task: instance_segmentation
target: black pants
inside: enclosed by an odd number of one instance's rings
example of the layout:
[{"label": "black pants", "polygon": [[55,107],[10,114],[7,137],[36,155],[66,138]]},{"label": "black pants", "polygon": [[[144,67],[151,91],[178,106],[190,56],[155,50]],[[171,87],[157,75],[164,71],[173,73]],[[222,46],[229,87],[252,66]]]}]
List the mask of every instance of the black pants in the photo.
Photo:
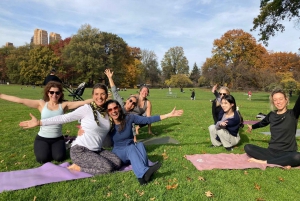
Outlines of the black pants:
[{"label": "black pants", "polygon": [[53,160],[61,162],[62,161],[66,159],[66,150],[65,141],[63,136],[56,138],[45,138],[38,135],[37,135],[34,142],[34,151],[36,158],[37,162],[42,163],[44,163],[49,162]]},{"label": "black pants", "polygon": [[251,157],[261,160],[266,160],[268,164],[275,164],[283,166],[290,166],[295,167],[300,165],[300,153],[295,151],[289,152],[276,150],[268,148],[263,148],[255,145],[249,144],[248,144],[244,146],[244,148],[245,152]]}]

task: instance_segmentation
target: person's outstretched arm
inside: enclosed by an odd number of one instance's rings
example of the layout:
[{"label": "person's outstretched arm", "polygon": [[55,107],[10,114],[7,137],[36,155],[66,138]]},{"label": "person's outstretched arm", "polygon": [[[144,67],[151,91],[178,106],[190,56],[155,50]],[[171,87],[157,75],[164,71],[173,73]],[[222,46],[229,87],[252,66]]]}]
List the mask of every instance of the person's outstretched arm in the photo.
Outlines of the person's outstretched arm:
[{"label": "person's outstretched arm", "polygon": [[123,106],[123,100],[121,96],[119,94],[112,78],[113,74],[113,73],[110,69],[106,69],[104,73],[105,73],[109,81],[113,96],[114,99],[119,102],[120,105]]},{"label": "person's outstretched arm", "polygon": [[71,109],[75,109],[85,104],[88,104],[92,102],[94,100],[92,99],[86,99],[88,100],[80,101],[74,101],[70,102],[72,101],[63,102],[62,104],[64,111],[69,109],[73,110]]},{"label": "person's outstretched arm", "polygon": [[35,100],[29,99],[25,99],[14,96],[12,96],[4,94],[0,94],[0,99],[2,99],[8,101],[17,103],[22,104],[29,107],[39,109],[40,103],[41,100]]}]

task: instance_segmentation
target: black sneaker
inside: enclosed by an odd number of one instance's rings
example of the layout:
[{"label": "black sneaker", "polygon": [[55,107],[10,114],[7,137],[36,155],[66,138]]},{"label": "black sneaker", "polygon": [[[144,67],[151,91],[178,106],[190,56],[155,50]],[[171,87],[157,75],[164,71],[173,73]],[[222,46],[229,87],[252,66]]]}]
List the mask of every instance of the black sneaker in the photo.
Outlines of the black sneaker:
[{"label": "black sneaker", "polygon": [[231,147],[226,147],[224,148],[228,151],[233,151],[233,148]]}]

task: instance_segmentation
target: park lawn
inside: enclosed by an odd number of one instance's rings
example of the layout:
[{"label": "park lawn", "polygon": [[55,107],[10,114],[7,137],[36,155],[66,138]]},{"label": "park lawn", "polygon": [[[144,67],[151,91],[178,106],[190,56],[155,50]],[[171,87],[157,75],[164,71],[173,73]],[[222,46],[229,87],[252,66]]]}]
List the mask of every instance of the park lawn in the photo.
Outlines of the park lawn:
[{"label": "park lawn", "polygon": [[[152,124],[152,131],[158,136],[169,136],[179,141],[181,144],[150,145],[146,147],[150,161],[162,161],[162,166],[158,172],[154,174],[153,181],[145,186],[140,186],[133,172],[118,172],[85,179],[48,184],[27,189],[0,193],[0,200],[117,200],[205,200],[209,199],[216,200],[298,200],[300,188],[298,182],[300,178],[299,169],[284,170],[279,168],[236,170],[219,170],[199,171],[183,156],[188,155],[206,153],[229,153],[223,147],[213,148],[209,147],[210,143],[208,126],[213,123],[210,100],[215,98],[210,89],[195,88],[196,100],[190,100],[191,89],[184,89],[186,93],[180,93],[180,88],[172,88],[172,92],[177,94],[176,98],[166,96],[169,89],[151,89],[149,98],[153,104],[152,114],[162,114],[170,112],[174,107],[185,110],[183,116],[178,118],[173,118]],[[35,160],[33,149],[33,142],[39,128],[25,130],[18,127],[19,121],[29,120],[29,113],[40,116],[38,111],[18,104],[0,100],[1,111],[0,116],[0,130],[1,134],[0,153],[0,172],[34,168],[41,166]],[[245,120],[256,120],[255,116],[260,112],[267,114],[269,110],[268,92],[253,92],[252,101],[248,101],[246,91],[242,92],[232,92],[236,100],[240,110]],[[270,136],[259,133],[265,131],[269,131],[269,127],[253,130],[251,134],[245,133],[247,125],[240,132],[242,140],[234,149],[233,153],[239,154],[244,153],[243,146],[248,143],[267,147]],[[0,85],[0,92],[25,98],[38,99],[42,98],[42,88],[38,87],[35,88],[17,85]],[[76,136],[77,130],[77,121],[63,126],[63,133]],[[138,92],[137,88],[119,92],[125,98]],[[147,127],[140,129],[139,139],[144,139],[152,137],[147,133]],[[87,88],[82,96],[86,99],[91,97],[91,89]],[[289,108],[293,106],[297,97],[293,96]],[[213,197],[206,197],[205,192],[212,192]],[[68,92],[65,92],[65,99],[72,100],[72,98],[67,96]],[[71,162],[68,158],[66,161]]]}]

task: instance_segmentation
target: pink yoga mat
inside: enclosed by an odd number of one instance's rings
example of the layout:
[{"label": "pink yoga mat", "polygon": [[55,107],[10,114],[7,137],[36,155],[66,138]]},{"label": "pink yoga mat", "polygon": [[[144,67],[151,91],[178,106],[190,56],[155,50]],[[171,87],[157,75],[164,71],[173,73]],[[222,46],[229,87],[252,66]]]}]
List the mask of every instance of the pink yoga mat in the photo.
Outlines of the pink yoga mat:
[{"label": "pink yoga mat", "polygon": [[222,169],[240,169],[259,168],[265,171],[266,167],[283,167],[279,165],[269,164],[258,164],[260,163],[247,162],[250,157],[246,154],[234,154],[232,153],[228,154],[222,153],[218,154],[203,154],[187,155],[185,156],[187,160],[191,161],[194,166],[199,170],[203,170]]}]

